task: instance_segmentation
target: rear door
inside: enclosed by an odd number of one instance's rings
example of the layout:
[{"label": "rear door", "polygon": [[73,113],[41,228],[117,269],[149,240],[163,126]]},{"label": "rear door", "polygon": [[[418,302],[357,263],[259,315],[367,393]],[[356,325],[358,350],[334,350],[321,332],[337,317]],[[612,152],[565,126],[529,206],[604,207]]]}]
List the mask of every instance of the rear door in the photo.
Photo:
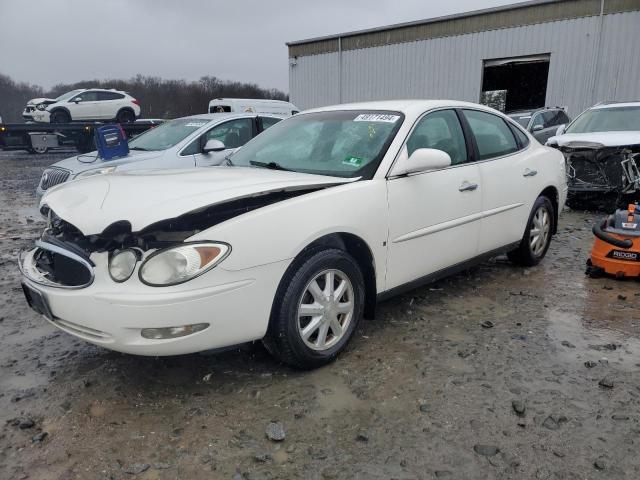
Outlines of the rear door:
[{"label": "rear door", "polygon": [[528,149],[528,137],[514,126],[510,126],[502,117],[485,111],[465,109],[463,114],[474,141],[483,190],[482,205],[482,222],[478,253],[484,254],[521,240],[533,203],[540,191],[535,161]]},{"label": "rear door", "polygon": [[111,120],[115,119],[117,115],[118,111],[123,104],[124,95],[120,94],[116,92],[104,91],[98,92],[98,97],[100,105],[101,117],[102,119]]},{"label": "rear door", "polygon": [[450,155],[453,164],[447,168],[387,179],[389,212],[389,255],[387,267],[387,288],[393,288],[453,266],[476,256],[479,238],[483,187],[478,166],[475,162],[457,113],[453,108],[429,112],[417,122],[400,154],[409,157],[417,148],[432,148],[444,151]]}]

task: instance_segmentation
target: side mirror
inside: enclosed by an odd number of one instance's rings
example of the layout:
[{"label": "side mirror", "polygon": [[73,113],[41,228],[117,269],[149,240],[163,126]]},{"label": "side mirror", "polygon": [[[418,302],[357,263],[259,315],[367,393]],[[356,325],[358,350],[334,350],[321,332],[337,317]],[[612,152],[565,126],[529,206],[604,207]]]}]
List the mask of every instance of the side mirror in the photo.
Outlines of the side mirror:
[{"label": "side mirror", "polygon": [[532,126],[532,132],[537,132],[543,130],[543,125],[539,124]]},{"label": "side mirror", "polygon": [[555,134],[556,136],[564,134],[566,128],[566,124],[563,124],[559,126]]},{"label": "side mirror", "polygon": [[76,104],[78,104],[81,100],[81,98],[79,97],[77,97],[71,100],[71,101]]},{"label": "side mirror", "polygon": [[222,151],[226,149],[224,143],[219,140],[211,139],[212,140],[208,140],[202,150],[202,153],[206,154],[212,152],[218,152]]},{"label": "side mirror", "polygon": [[392,171],[392,175],[396,176],[435,170],[445,168],[451,166],[451,158],[448,153],[440,150],[427,148],[421,148],[414,151],[408,158],[404,157],[397,162]]}]

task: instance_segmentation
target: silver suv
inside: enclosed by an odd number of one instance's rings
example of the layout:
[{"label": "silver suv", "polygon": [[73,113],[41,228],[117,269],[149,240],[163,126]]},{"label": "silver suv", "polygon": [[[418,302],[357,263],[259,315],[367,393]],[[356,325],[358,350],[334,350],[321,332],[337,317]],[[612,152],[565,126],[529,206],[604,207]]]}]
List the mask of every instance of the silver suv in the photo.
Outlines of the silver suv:
[{"label": "silver suv", "polygon": [[571,121],[564,108],[560,107],[547,107],[538,109],[507,112],[508,116],[530,132],[543,146],[549,138],[555,135],[558,129],[561,125],[568,125]]}]

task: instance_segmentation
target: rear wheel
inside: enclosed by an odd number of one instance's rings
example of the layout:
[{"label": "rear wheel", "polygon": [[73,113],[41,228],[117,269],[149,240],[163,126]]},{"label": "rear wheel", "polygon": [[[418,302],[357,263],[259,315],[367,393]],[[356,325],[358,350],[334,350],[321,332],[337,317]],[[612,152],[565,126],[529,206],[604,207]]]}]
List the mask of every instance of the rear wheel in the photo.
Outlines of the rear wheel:
[{"label": "rear wheel", "polygon": [[71,118],[69,114],[62,110],[58,110],[60,111],[55,111],[51,114],[50,119],[50,123],[67,123],[71,122]]},{"label": "rear wheel", "polygon": [[355,260],[345,252],[335,249],[326,249],[317,251],[293,263],[283,278],[277,292],[267,335],[263,341],[270,352],[283,362],[295,367],[308,369],[319,367],[332,361],[344,348],[352,336],[363,313],[364,299],[364,283],[362,274]]},{"label": "rear wheel", "polygon": [[542,196],[537,198],[532,210],[525,232],[518,248],[508,253],[509,259],[516,264],[524,266],[534,266],[540,263],[546,254],[550,245],[555,219],[555,214],[553,205],[547,197]]},{"label": "rear wheel", "polygon": [[135,122],[135,115],[132,111],[127,109],[128,110],[121,110],[117,115],[116,119],[117,123],[123,124],[124,123],[131,123]]}]

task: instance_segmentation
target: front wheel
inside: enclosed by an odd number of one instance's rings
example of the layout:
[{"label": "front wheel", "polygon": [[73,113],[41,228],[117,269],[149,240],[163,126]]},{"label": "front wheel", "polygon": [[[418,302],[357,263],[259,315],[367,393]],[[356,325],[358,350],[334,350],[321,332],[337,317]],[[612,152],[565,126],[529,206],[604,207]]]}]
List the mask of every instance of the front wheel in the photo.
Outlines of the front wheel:
[{"label": "front wheel", "polygon": [[335,249],[324,249],[313,253],[293,263],[283,278],[277,292],[267,335],[263,341],[269,352],[285,363],[298,368],[310,369],[324,365],[332,361],[344,348],[352,336],[363,314],[364,298],[364,282],[362,274],[355,260],[344,251]]},{"label": "front wheel", "polygon": [[71,118],[69,114],[67,112],[63,111],[55,111],[51,114],[50,119],[50,123],[60,124],[63,123],[67,123],[71,122]]},{"label": "front wheel", "polygon": [[555,214],[553,205],[547,197],[541,196],[535,202],[523,237],[518,247],[514,250],[508,253],[509,259],[516,264],[524,266],[534,266],[539,264],[546,254],[550,245],[555,219]]}]

